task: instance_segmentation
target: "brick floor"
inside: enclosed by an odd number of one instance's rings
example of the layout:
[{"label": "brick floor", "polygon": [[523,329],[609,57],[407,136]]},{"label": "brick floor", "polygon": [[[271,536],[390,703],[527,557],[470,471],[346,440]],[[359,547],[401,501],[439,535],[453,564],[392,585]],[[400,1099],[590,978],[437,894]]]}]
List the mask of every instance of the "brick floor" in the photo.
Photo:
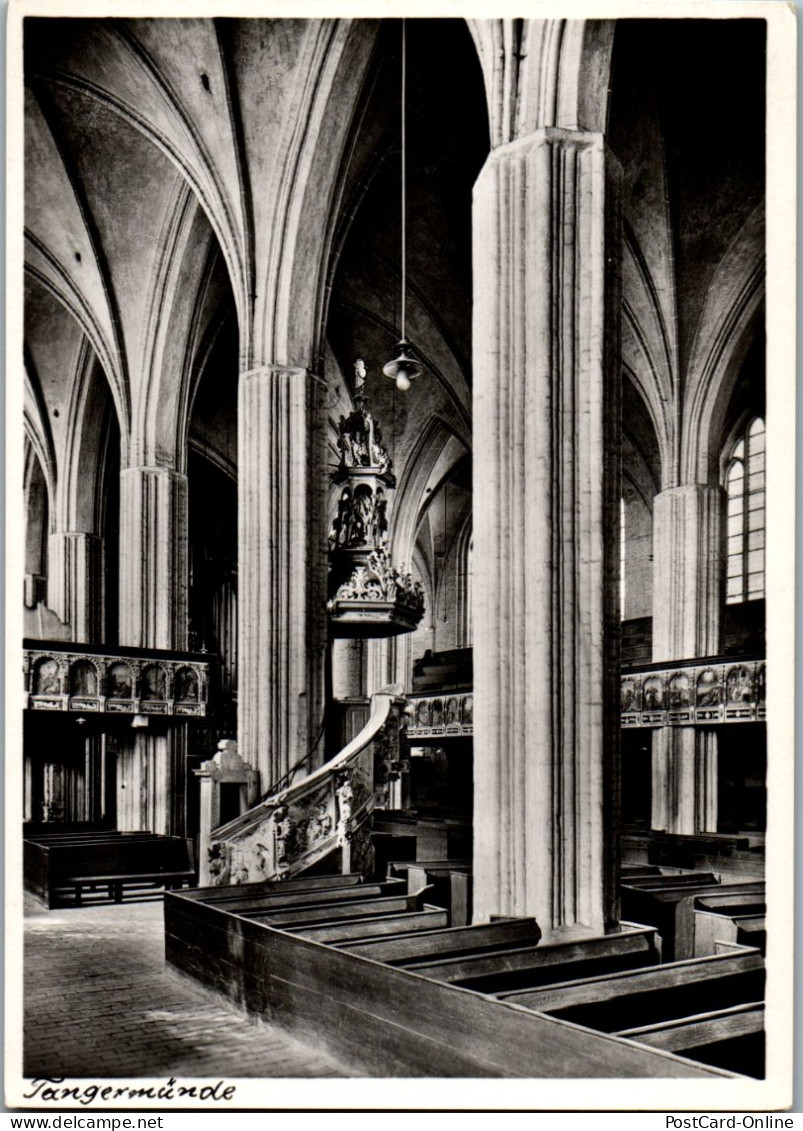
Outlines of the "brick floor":
[{"label": "brick floor", "polygon": [[332,1077],[346,1074],[328,1058],[288,1038],[283,1032],[251,1018],[232,1004],[164,967],[162,900],[47,911],[35,898],[25,895],[25,1020],[24,1069],[25,1076],[104,1077],[168,1076],[275,1077]]}]

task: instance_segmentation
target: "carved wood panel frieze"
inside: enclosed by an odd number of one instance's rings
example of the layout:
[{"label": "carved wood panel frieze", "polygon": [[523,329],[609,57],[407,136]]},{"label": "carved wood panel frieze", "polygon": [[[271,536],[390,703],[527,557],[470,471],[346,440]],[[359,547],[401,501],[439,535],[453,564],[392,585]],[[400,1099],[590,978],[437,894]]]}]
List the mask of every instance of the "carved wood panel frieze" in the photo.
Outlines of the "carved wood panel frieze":
[{"label": "carved wood panel frieze", "polygon": [[[724,723],[765,721],[766,717],[766,666],[764,660],[735,658],[731,661],[701,661],[698,665],[670,666],[664,669],[624,673],[621,679],[621,726],[629,728],[686,725],[714,725]],[[410,696],[413,713],[407,733],[411,741],[440,737],[459,737],[473,735],[473,693],[447,695]]]},{"label": "carved wood panel frieze", "polygon": [[408,737],[412,740],[433,737],[457,737],[473,735],[473,692],[444,695],[412,696],[411,701],[413,712],[407,731]]},{"label": "carved wood panel frieze", "polygon": [[136,658],[104,653],[82,654],[32,649],[25,649],[23,666],[25,699],[24,706],[32,710],[91,712],[113,714],[148,714],[169,716],[204,717],[207,713],[210,664],[202,661],[142,656]]},{"label": "carved wood panel frieze", "polygon": [[735,658],[731,661],[703,662],[695,665],[623,674],[621,685],[621,727],[647,727],[681,725],[713,725],[723,723],[762,721],[766,719],[766,668],[764,660],[742,660]]}]

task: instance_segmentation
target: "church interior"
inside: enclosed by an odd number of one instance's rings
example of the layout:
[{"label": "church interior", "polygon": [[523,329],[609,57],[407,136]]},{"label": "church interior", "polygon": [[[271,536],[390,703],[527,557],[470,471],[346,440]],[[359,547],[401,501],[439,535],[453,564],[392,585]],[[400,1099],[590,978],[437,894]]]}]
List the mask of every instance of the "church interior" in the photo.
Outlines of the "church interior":
[{"label": "church interior", "polygon": [[24,22],[24,698],[22,799],[25,889],[46,908],[119,906],[163,888],[167,966],[326,1051],[355,1074],[379,1076],[763,1078],[767,741],[765,654],[765,22],[761,19],[184,19],[27,17]]}]

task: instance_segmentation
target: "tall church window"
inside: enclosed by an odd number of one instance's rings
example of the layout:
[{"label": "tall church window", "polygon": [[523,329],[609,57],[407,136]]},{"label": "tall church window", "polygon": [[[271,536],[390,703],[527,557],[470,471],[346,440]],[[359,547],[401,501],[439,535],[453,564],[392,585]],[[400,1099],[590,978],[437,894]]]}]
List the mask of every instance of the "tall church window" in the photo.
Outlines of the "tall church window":
[{"label": "tall church window", "polygon": [[765,426],[763,420],[755,417],[734,447],[726,469],[725,485],[727,494],[727,576],[726,603],[733,604],[763,598],[765,589],[764,574],[765,532]]}]

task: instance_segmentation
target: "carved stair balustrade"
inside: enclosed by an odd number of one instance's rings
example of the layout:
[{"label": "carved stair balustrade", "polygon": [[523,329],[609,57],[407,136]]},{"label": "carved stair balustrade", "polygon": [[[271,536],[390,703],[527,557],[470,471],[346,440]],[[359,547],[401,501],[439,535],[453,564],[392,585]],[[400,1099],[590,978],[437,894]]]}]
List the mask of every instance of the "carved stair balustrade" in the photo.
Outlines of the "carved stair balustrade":
[{"label": "carved stair balustrade", "polygon": [[289,878],[312,866],[337,849],[341,850],[341,872],[372,871],[371,818],[374,808],[386,801],[387,784],[403,755],[406,704],[397,685],[376,692],[371,698],[371,711],[365,727],[340,753],[309,776],[273,794],[211,834],[208,855],[209,884],[216,886]]}]

